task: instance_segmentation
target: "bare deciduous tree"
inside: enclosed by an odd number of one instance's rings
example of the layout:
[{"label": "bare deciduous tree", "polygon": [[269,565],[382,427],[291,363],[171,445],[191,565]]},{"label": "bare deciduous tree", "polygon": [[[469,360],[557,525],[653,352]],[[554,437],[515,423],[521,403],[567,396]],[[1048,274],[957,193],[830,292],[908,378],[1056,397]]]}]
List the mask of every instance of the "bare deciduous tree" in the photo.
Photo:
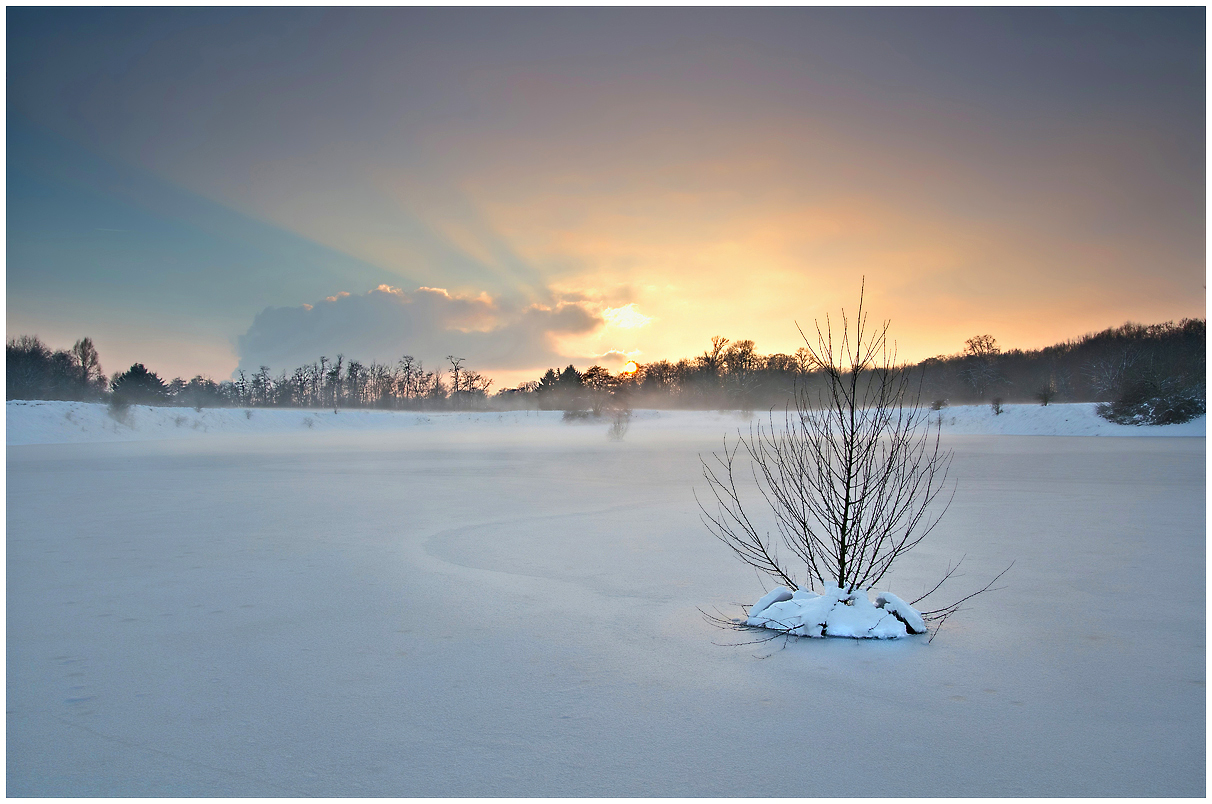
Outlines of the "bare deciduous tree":
[{"label": "bare deciduous tree", "polygon": [[960,371],[961,379],[975,392],[978,397],[983,398],[990,387],[996,384],[1002,379],[991,359],[986,357],[979,357],[968,362]]},{"label": "bare deciduous tree", "polygon": [[106,378],[102,371],[98,352],[90,337],[85,337],[75,342],[71,352],[79,368],[83,384],[87,387],[96,387],[103,390],[106,383]]},{"label": "bare deciduous tree", "polygon": [[712,376],[717,376],[720,372],[723,366],[723,353],[725,348],[729,342],[729,339],[718,336],[712,336],[712,350],[706,351],[695,360]]},{"label": "bare deciduous tree", "polygon": [[607,431],[607,436],[609,440],[618,442],[623,440],[629,428],[632,412],[630,408],[617,408],[612,411],[611,423]]},{"label": "bare deciduous tree", "polygon": [[[888,340],[888,321],[876,328],[869,327],[861,296],[853,321],[843,312],[839,339],[827,317],[823,330],[818,322],[815,341],[804,336],[813,371],[824,375],[815,395],[801,385],[780,426],[771,415],[767,425],[759,423],[730,446],[725,438],[723,452],[703,461],[703,471],[715,505],[698,504],[706,527],[745,563],[794,590],[800,587],[800,579],[780,551],[781,546],[806,566],[808,587],[835,585],[846,591],[869,590],[880,583],[897,560],[918,544],[937,524],[950,502],[948,475],[951,453],[941,448],[939,427],[920,403],[920,393],[906,369],[895,364],[895,348]],[[744,477],[736,459],[742,448],[749,459],[749,472],[774,516],[778,540],[756,522],[743,498]],[[922,614],[940,623],[958,604]]]},{"label": "bare deciduous tree", "polygon": [[994,363],[995,358],[1001,351],[995,339],[989,334],[975,336],[966,340],[964,353],[969,359],[967,363],[961,370],[961,377],[982,399],[990,387],[1000,381],[1001,377]]},{"label": "bare deciduous tree", "polygon": [[594,417],[600,416],[604,407],[608,404],[613,390],[617,383],[617,379],[611,376],[608,370],[599,365],[593,365],[581,377],[581,384],[589,390],[589,400]]},{"label": "bare deciduous tree", "polygon": [[882,579],[898,557],[914,547],[935,525],[947,506],[932,516],[929,510],[945,489],[950,453],[940,449],[937,425],[931,437],[930,419],[913,392],[908,373],[895,365],[895,349],[887,340],[888,322],[872,331],[860,299],[858,312],[852,323],[844,312],[838,341],[827,318],[824,330],[817,326],[815,343],[804,336],[813,367],[827,379],[813,400],[804,387],[797,391],[794,411],[788,410],[783,426],[756,424],[749,437],[704,465],[704,473],[717,504],[714,512],[699,503],[710,531],[747,562],[795,589],[800,584],[778,556],[773,542],[756,528],[745,511],[737,483],[735,460],[740,445],[746,449],[761,491],[773,510],[782,544],[807,565],[808,585],[831,583],[848,591],[871,588]]},{"label": "bare deciduous tree", "polygon": [[457,394],[460,390],[460,380],[459,376],[461,369],[461,365],[466,358],[456,357],[447,354],[446,359],[452,364],[453,380],[453,393]]},{"label": "bare deciduous tree", "polygon": [[1141,361],[1141,356],[1138,349],[1129,344],[1110,354],[1091,361],[1084,368],[1084,372],[1088,376],[1091,386],[1100,401],[1104,401],[1112,399],[1122,392],[1127,380]]},{"label": "bare deciduous tree", "polygon": [[980,357],[987,357],[999,354],[1001,350],[993,336],[986,334],[974,336],[965,341],[965,354]]}]

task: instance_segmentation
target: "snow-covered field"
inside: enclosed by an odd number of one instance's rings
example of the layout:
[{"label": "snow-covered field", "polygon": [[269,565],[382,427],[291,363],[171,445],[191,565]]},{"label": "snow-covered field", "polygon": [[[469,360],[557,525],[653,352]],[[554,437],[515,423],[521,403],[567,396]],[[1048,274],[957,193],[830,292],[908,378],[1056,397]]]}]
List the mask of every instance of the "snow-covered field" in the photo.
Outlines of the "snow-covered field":
[{"label": "snow-covered field", "polygon": [[[354,431],[392,431],[417,427],[439,429],[549,424],[562,421],[562,413],[530,411],[458,413],[422,413],[370,410],[225,409],[159,408],[133,405],[119,421],[102,404],[49,401],[7,401],[8,423],[6,433],[7,445],[197,438],[218,435],[345,432]],[[1005,405],[1003,414],[996,416],[988,406],[950,406],[930,415],[939,417],[944,433],[958,435],[1170,436],[1205,436],[1206,416],[1185,424],[1159,427],[1137,427],[1112,424],[1094,414],[1094,403],[1047,405]],[[659,419],[659,430],[695,431],[720,424],[720,433],[746,425],[747,420],[731,412],[637,411],[634,419],[642,429]]]},{"label": "snow-covered field", "polygon": [[1205,420],[1161,429],[1103,423],[1087,404],[942,410],[960,489],[946,518],[885,585],[912,600],[957,557],[967,555],[957,597],[1016,561],[999,590],[976,599],[933,640],[814,640],[721,648],[744,637],[707,625],[695,607],[736,615],[764,586],[701,527],[691,492],[700,483],[698,458],[747,421],[731,413],[640,412],[622,442],[607,441],[605,424],[563,424],[558,413],[453,414],[132,408],[126,424],[113,420],[102,405],[9,402],[7,414],[7,795],[450,796],[650,795],[655,796],[1199,796],[1205,794]]}]

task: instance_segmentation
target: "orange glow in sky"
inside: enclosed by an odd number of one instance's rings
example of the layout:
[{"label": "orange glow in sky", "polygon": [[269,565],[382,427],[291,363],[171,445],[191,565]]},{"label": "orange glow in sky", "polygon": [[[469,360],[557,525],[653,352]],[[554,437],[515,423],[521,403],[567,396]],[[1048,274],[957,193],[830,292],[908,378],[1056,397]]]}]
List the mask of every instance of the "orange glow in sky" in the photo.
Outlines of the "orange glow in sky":
[{"label": "orange glow in sky", "polygon": [[714,336],[754,340],[758,353],[793,353],[802,343],[797,328],[855,305],[863,278],[871,317],[888,320],[903,361],[956,353],[972,335],[990,333],[1006,348],[1038,348],[1130,321],[1148,323],[1205,315],[1204,9],[367,9],[269,9],[247,14],[208,9],[14,9],[9,16],[8,335],[38,334],[58,347],[91,335],[110,370],[138,360],[167,376],[292,369],[325,354],[391,363],[410,353],[435,366],[453,352],[503,387],[567,364],[609,368],[700,355]]}]

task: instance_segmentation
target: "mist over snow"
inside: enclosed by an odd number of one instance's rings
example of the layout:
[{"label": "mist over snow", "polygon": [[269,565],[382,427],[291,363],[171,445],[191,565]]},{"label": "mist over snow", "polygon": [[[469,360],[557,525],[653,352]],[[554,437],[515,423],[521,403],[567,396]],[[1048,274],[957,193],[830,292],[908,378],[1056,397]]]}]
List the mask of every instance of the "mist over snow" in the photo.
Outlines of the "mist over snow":
[{"label": "mist over snow", "polygon": [[466,358],[468,366],[478,370],[527,368],[538,365],[556,365],[569,359],[558,353],[555,339],[561,336],[582,335],[602,326],[603,318],[580,303],[556,301],[550,305],[517,303],[483,294],[476,296],[458,295],[439,288],[422,287],[410,293],[384,284],[362,295],[340,292],[315,303],[296,307],[269,307],[258,313],[248,331],[236,339],[240,368],[253,372],[264,364],[277,372],[316,362],[322,355],[334,359],[338,353],[363,362],[394,363],[407,353],[437,369],[448,353]]},{"label": "mist over snow", "polygon": [[[339,413],[324,409],[252,408],[207,408],[131,406],[118,420],[104,404],[67,401],[13,400],[6,402],[6,444],[15,445],[209,438],[227,435],[303,435],[337,431],[450,430],[463,433],[468,426],[506,429],[523,426],[557,434],[568,429],[561,411],[508,411],[442,412],[341,409]],[[1206,415],[1182,424],[1159,426],[1116,425],[1096,415],[1094,402],[1043,406],[1007,404],[1002,415],[995,416],[987,406],[954,406],[940,411],[942,434],[956,436],[999,435],[1016,436],[1187,437],[1205,437]],[[731,433],[755,420],[731,412],[642,410],[633,413],[632,428],[665,432],[694,432],[708,427]],[[604,420],[572,427],[606,427]]]}]

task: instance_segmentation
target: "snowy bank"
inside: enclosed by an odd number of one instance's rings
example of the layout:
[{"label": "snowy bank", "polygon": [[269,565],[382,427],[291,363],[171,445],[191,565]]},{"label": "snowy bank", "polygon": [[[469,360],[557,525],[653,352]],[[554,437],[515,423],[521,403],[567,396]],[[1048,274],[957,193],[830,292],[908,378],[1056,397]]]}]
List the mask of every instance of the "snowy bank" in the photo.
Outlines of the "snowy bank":
[{"label": "snowy bank", "polygon": [[[413,428],[539,427],[550,428],[609,425],[608,418],[566,424],[561,411],[536,411],[424,412],[344,409],[206,408],[132,406],[117,419],[104,404],[38,400],[6,402],[6,444],[12,446],[34,444],[160,440],[204,437],[210,435],[253,435],[361,431],[395,431]],[[1205,436],[1205,416],[1184,424],[1161,426],[1132,426],[1112,424],[1097,416],[1093,403],[1005,406],[1001,415],[995,415],[988,405],[947,407],[930,416],[940,418],[943,434],[966,435],[1121,436]],[[763,413],[750,417],[734,412],[709,411],[637,411],[630,422],[633,434],[654,426],[664,430],[692,430],[723,425],[726,430],[744,429]]]},{"label": "snowy bank", "polygon": [[559,423],[562,412],[534,411],[444,413],[349,409],[213,408],[130,406],[123,415],[115,416],[105,404],[59,401],[7,401],[6,406],[6,443],[11,446],[32,444],[131,441],[195,438],[211,435],[257,435],[365,431],[395,431],[418,427],[457,426],[462,427],[549,421],[554,425]]},{"label": "snowy bank", "polygon": [[943,433],[959,435],[1032,435],[1055,436],[1160,436],[1205,437],[1206,415],[1182,424],[1158,426],[1139,426],[1114,424],[1098,416],[1096,403],[1069,403],[1044,406],[1035,404],[1005,404],[1001,414],[995,414],[989,405],[977,405],[946,407],[930,414],[941,419]]}]

